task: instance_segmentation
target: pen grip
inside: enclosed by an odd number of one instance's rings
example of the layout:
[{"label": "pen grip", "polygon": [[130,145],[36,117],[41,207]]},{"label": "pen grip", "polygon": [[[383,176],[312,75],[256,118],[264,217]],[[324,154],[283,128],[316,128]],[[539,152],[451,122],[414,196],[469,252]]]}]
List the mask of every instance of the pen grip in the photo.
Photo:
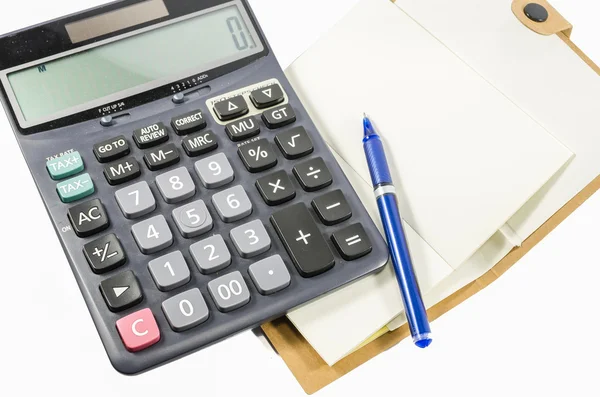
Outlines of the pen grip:
[{"label": "pen grip", "polygon": [[392,182],[391,174],[389,169],[382,141],[378,135],[371,135],[366,138],[363,146],[373,185],[375,187],[386,184],[391,184]]},{"label": "pen grip", "polygon": [[390,252],[392,262],[399,286],[405,309],[405,312],[412,336],[421,335],[430,333],[430,326],[427,317],[426,309],[424,305],[412,262],[398,207],[396,195],[392,193],[388,193],[378,197],[377,202]]}]

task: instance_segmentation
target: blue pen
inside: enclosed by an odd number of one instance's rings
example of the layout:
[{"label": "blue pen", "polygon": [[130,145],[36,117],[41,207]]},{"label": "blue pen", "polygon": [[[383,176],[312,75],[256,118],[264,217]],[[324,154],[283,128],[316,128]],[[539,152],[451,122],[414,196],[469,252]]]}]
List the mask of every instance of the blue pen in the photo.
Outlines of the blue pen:
[{"label": "blue pen", "polygon": [[403,301],[406,315],[413,341],[418,347],[423,348],[429,346],[432,340],[430,326],[427,315],[413,267],[412,262],[400,216],[396,195],[382,142],[369,119],[365,114],[363,119],[364,133],[363,143],[372,182],[393,265]]}]

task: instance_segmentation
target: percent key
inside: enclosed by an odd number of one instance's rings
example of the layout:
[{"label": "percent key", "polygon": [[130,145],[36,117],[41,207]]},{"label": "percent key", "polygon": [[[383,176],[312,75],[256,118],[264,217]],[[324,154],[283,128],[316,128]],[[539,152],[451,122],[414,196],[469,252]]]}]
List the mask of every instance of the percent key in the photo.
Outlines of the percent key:
[{"label": "percent key", "polygon": [[238,153],[247,170],[254,173],[263,171],[273,167],[277,164],[277,158],[270,142],[263,138],[246,144],[242,146],[238,149]]}]

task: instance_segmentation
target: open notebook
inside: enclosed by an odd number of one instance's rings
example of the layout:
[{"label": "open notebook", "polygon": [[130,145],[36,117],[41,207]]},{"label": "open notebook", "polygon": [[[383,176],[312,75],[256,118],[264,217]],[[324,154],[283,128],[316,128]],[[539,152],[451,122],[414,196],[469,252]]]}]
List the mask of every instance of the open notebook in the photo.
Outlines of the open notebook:
[{"label": "open notebook", "polygon": [[[492,55],[496,46],[488,45],[497,26],[484,26],[492,36],[483,41],[456,27],[456,21],[440,23],[445,11],[430,13],[431,7],[447,8],[454,15],[461,14],[457,9],[481,9],[477,0],[458,0],[449,4],[441,0],[415,1],[362,0],[329,32],[287,69],[287,75],[373,217],[378,223],[378,217],[360,140],[362,111],[369,113],[383,137],[392,166],[411,251],[426,304],[431,306],[488,270],[532,232],[583,186],[573,184],[565,191],[551,188],[575,167],[580,152],[563,134],[557,139],[558,131],[569,132],[553,123],[544,123],[533,112],[547,112],[519,89],[528,85],[512,82],[498,57],[507,57],[502,51],[519,51],[519,44],[508,41],[488,64],[481,59]],[[348,354],[383,327],[395,328],[404,322],[400,297],[392,270],[389,266],[381,272],[292,311],[287,316],[329,365],[333,364]],[[512,15],[506,0],[488,0],[509,16],[491,22],[499,24],[514,23],[514,29],[525,29]],[[478,18],[464,16],[469,23]],[[440,30],[433,34],[428,25]]]}]

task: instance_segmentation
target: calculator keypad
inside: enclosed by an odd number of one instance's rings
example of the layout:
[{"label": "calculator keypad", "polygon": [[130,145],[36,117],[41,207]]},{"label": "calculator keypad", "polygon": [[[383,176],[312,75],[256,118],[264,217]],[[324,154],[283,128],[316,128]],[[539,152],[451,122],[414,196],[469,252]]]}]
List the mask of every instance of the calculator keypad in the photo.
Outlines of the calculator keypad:
[{"label": "calculator keypad", "polygon": [[295,159],[303,157],[313,152],[314,149],[313,144],[304,127],[300,126],[278,134],[275,138],[276,143],[286,159]]},{"label": "calculator keypad", "polygon": [[254,90],[250,94],[250,98],[252,102],[256,108],[261,109],[267,108],[278,104],[284,101],[284,95],[282,90],[279,84],[273,84]]},{"label": "calculator keypad", "polygon": [[298,203],[277,212],[271,216],[271,222],[282,241],[292,260],[301,275],[305,277],[310,277],[315,276],[328,270],[335,265],[335,260],[329,246],[323,237],[307,208],[303,203]]},{"label": "calculator keypad", "polygon": [[185,137],[182,141],[182,145],[187,155],[191,157],[195,157],[210,152],[218,148],[218,142],[213,132],[211,131],[201,131],[203,132],[194,133]]},{"label": "calculator keypad", "polygon": [[165,126],[162,122],[158,122],[135,130],[133,133],[133,137],[136,144],[140,149],[146,149],[160,144],[166,142],[169,138],[167,130]]},{"label": "calculator keypad", "polygon": [[235,118],[240,117],[248,113],[249,109],[247,104],[243,96],[237,96],[215,103],[214,110],[218,118],[223,121],[230,120]]},{"label": "calculator keypad", "polygon": [[142,181],[118,190],[115,194],[116,201],[125,217],[132,219],[141,217],[153,211],[156,207],[156,201],[151,191],[147,182]]},{"label": "calculator keypad", "polygon": [[172,118],[171,125],[175,132],[179,135],[185,135],[206,128],[207,124],[202,112],[199,110],[193,110],[193,111],[185,113],[179,116]]},{"label": "calculator keypad", "polygon": [[222,221],[228,223],[234,222],[249,216],[252,212],[252,204],[245,190],[241,185],[238,185],[213,195],[212,202],[217,211]]},{"label": "calculator keypad", "polygon": [[310,203],[322,222],[326,225],[334,225],[349,219],[352,215],[352,211],[341,190],[337,190],[330,192],[316,198]]},{"label": "calculator keypad", "polygon": [[287,105],[282,105],[282,106],[265,111],[262,115],[262,118],[264,122],[269,129],[274,129],[283,127],[292,123],[296,121],[296,115],[294,111],[291,106]]},{"label": "calculator keypad", "polygon": [[148,262],[148,268],[150,273],[159,290],[164,291],[169,291],[179,287],[188,283],[191,277],[191,274],[184,257],[180,251],[175,251]]},{"label": "calculator keypad", "polygon": [[200,271],[205,274],[208,274],[216,272],[225,268],[231,264],[232,257],[224,241],[222,236],[218,235],[213,236],[193,244],[190,247],[190,253]]},{"label": "calculator keypad", "polygon": [[143,298],[142,291],[136,277],[132,271],[124,271],[101,282],[100,287],[101,293],[105,300],[107,305],[111,311],[116,312],[127,309],[139,303]]},{"label": "calculator keypad", "polygon": [[195,163],[195,169],[204,187],[211,189],[218,188],[227,184],[234,180],[234,172],[228,159],[222,152],[217,154],[200,160]]},{"label": "calculator keypad", "polygon": [[263,224],[260,220],[255,220],[241,226],[235,228],[230,231],[230,236],[240,256],[246,258],[250,258],[261,254],[269,250],[271,246],[271,240]]},{"label": "calculator keypad", "polygon": [[[343,225],[354,214],[341,189],[325,190],[335,181],[324,159],[310,156],[316,150],[313,132],[301,125],[293,125],[296,115],[280,85],[269,81],[269,84],[237,91],[207,104],[209,111],[197,108],[175,113],[133,131],[97,142],[88,154],[103,172],[106,180],[95,179],[91,166],[86,174],[82,156],[74,151],[47,162],[48,173],[57,178],[56,191],[63,202],[73,202],[98,192],[106,203],[93,199],[66,208],[74,232],[81,237],[93,237],[80,245],[90,271],[103,278],[93,286],[102,297],[108,311],[119,313],[146,302],[151,306],[126,315],[113,323],[126,349],[135,352],[151,347],[162,338],[168,339],[192,329],[212,329],[214,321],[223,321],[223,316],[246,315],[269,299],[279,299],[298,282],[326,273],[336,266],[336,256],[340,268],[372,251],[372,243],[361,224]],[[101,193],[107,189],[113,192],[110,197]],[[120,119],[109,128],[119,128]],[[325,226],[336,226],[326,234]]]},{"label": "calculator keypad", "polygon": [[138,162],[132,157],[128,157],[121,160],[109,164],[104,167],[104,174],[107,180],[110,185],[119,185],[130,181],[140,176],[141,172]]},{"label": "calculator keypad", "polygon": [[341,254],[343,258],[349,261],[357,259],[371,252],[372,246],[369,238],[361,224],[354,224],[334,233],[331,238],[334,244]]},{"label": "calculator keypad", "polygon": [[130,147],[124,135],[115,137],[105,140],[94,145],[93,150],[94,154],[99,162],[103,163],[110,162],[114,161],[130,153]]},{"label": "calculator keypad", "polygon": [[165,300],[162,305],[162,309],[172,329],[177,332],[182,332],[194,327],[206,321],[209,317],[209,312],[208,307],[199,289],[195,288]]},{"label": "calculator keypad", "polygon": [[144,155],[144,160],[147,166],[151,171],[155,171],[163,169],[168,167],[179,162],[180,161],[180,157],[177,147],[172,143],[170,143],[149,151]]},{"label": "calculator keypad", "polygon": [[249,274],[260,293],[264,295],[269,295],[282,290],[289,286],[291,279],[290,274],[283,260],[280,255],[274,255],[254,263],[249,268]]},{"label": "calculator keypad", "polygon": [[157,343],[161,337],[160,331],[153,314],[149,308],[145,308],[120,319],[116,322],[116,327],[126,349],[131,352],[136,352],[147,348]]},{"label": "calculator keypad", "polygon": [[237,309],[247,304],[250,300],[250,293],[247,285],[239,271],[235,271],[226,275],[213,280],[208,283],[208,290],[219,310],[223,312],[229,312]]},{"label": "calculator keypad", "polygon": [[68,217],[75,232],[79,237],[86,237],[97,233],[105,229],[109,226],[109,219],[104,207],[100,200],[94,199],[69,208],[68,213]]},{"label": "calculator keypad", "polygon": [[322,189],[332,184],[333,180],[329,170],[322,158],[317,157],[297,165],[293,168],[293,172],[304,190],[310,192]]},{"label": "calculator keypad", "polygon": [[157,215],[157,216],[133,225],[131,230],[134,238],[141,252],[145,254],[151,254],[167,248],[171,246],[173,242],[173,236],[169,227],[163,215]]},{"label": "calculator keypad", "polygon": [[84,245],[83,251],[87,261],[93,271],[98,274],[105,273],[123,265],[127,260],[126,255],[122,246],[115,234],[109,234]]},{"label": "calculator keypad", "polygon": [[178,229],[184,238],[192,238],[208,232],[213,228],[213,220],[203,200],[198,200],[196,201],[181,207],[177,208],[172,211],[172,216]]},{"label": "calculator keypad", "polygon": [[170,171],[156,177],[156,184],[163,198],[169,204],[181,202],[195,195],[196,188],[188,170],[184,166]]},{"label": "calculator keypad", "polygon": [[56,189],[62,202],[68,203],[82,199],[94,193],[95,189],[93,181],[88,173],[84,173],[61,182],[57,183]]},{"label": "calculator keypad", "polygon": [[256,183],[256,186],[262,197],[268,205],[273,206],[281,204],[291,200],[297,195],[291,181],[286,172],[282,170],[265,176],[258,179]]},{"label": "calculator keypad", "polygon": [[75,151],[74,152],[65,154],[47,161],[46,167],[52,179],[57,180],[63,179],[81,172],[84,168],[84,164],[81,156],[79,152]]},{"label": "calculator keypad", "polygon": [[277,164],[277,158],[273,150],[272,145],[268,140],[263,138],[246,144],[242,146],[238,149],[238,153],[248,171],[254,173],[263,171],[273,167]]},{"label": "calculator keypad", "polygon": [[245,140],[254,137],[260,133],[260,127],[255,117],[251,116],[246,118],[238,120],[229,124],[225,125],[225,130],[228,136],[232,141],[236,142]]}]

